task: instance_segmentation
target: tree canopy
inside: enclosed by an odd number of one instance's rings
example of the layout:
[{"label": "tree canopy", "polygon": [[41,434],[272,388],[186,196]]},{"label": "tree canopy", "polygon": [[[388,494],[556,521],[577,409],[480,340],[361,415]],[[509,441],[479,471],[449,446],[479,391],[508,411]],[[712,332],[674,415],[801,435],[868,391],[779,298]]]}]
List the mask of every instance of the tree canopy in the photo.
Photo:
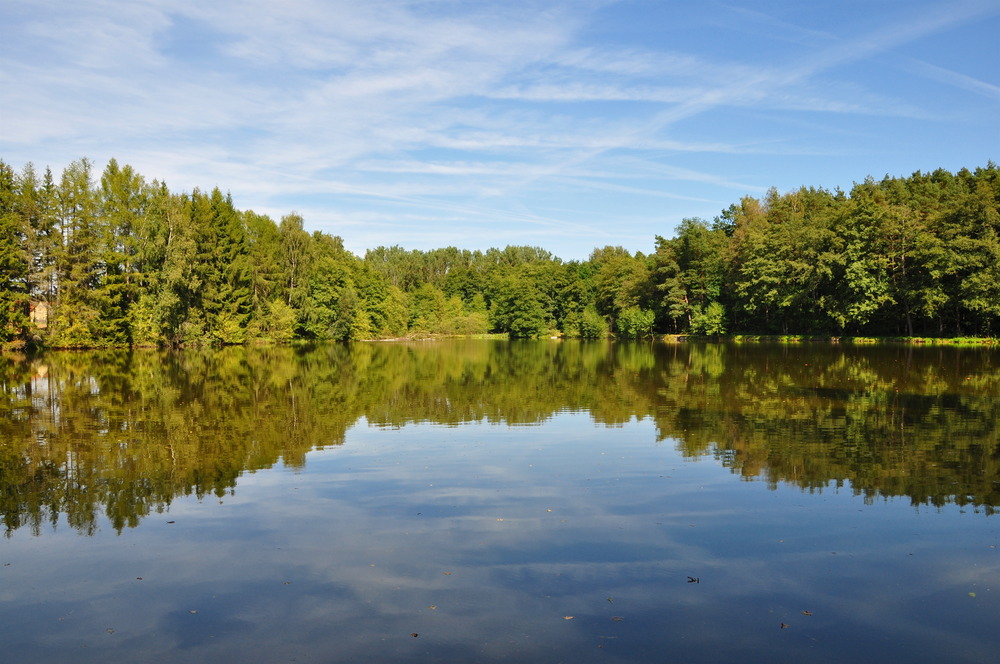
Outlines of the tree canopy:
[{"label": "tree canopy", "polygon": [[889,336],[994,336],[1000,324],[1000,170],[993,162],[975,170],[916,172],[908,177],[867,178],[847,192],[808,187],[781,194],[773,189],[760,199],[746,196],[712,220],[680,219],[672,238],[657,236],[649,254],[611,246],[596,248],[586,261],[564,261],[539,246],[511,246],[474,251],[452,247],[423,251],[380,245],[360,257],[347,251],[341,238],[304,230],[305,220],[294,211],[278,220],[236,207],[231,196],[218,189],[177,193],[112,159],[98,175],[88,159],[69,164],[58,178],[27,163],[19,173],[0,160],[0,344],[76,347],[230,344],[298,339],[347,340],[426,334],[505,333],[512,337],[566,336],[639,338],[657,334],[807,334]]}]

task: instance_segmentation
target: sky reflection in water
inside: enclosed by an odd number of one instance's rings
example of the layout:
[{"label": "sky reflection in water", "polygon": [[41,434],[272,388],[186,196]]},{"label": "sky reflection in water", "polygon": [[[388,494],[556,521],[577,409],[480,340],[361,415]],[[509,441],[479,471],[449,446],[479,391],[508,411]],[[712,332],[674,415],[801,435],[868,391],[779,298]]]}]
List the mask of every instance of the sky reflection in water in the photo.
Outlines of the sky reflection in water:
[{"label": "sky reflection in water", "polygon": [[996,653],[1000,562],[997,517],[954,504],[914,507],[908,497],[868,500],[846,487],[807,491],[786,484],[743,481],[714,456],[684,456],[678,439],[660,438],[652,418],[635,418],[618,426],[598,425],[586,411],[564,411],[533,427],[479,421],[453,426],[424,423],[395,427],[371,425],[364,418],[348,429],[342,445],[310,452],[305,463],[246,472],[228,495],[179,496],[165,509],[118,533],[103,516],[93,536],[83,536],[64,522],[35,536],[25,527],[0,542],[0,638],[9,661],[311,662],[804,662],[985,662]]}]

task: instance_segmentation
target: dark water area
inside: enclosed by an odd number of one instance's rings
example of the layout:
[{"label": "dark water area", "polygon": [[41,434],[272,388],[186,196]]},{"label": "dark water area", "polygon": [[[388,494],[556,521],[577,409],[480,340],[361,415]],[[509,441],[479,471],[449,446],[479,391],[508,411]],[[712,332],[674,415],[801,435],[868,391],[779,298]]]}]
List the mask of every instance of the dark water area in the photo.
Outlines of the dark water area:
[{"label": "dark water area", "polygon": [[995,350],[882,346],[440,341],[435,342],[205,350],[49,353],[36,358],[0,357],[0,635],[5,661],[44,662],[993,662],[1000,642],[1000,354]]}]

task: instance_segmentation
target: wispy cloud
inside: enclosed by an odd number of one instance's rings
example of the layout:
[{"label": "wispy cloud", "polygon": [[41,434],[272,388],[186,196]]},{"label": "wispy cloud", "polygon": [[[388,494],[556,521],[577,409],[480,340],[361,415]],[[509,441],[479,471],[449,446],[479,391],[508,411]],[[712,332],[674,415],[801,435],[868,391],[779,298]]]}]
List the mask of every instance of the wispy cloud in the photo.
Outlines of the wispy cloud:
[{"label": "wispy cloud", "polygon": [[[672,39],[659,39],[650,4],[545,0],[514,4],[423,0],[328,1],[144,0],[129,2],[13,1],[1,5],[0,83],[5,91],[0,156],[16,164],[31,160],[58,168],[83,155],[100,162],[114,156],[179,189],[220,186],[233,192],[239,205],[260,211],[308,209],[307,222],[356,229],[388,217],[426,219],[437,213],[448,225],[490,219],[527,233],[547,228],[553,247],[571,233],[592,233],[623,209],[636,209],[636,233],[663,234],[662,219],[711,215],[718,201],[782,184],[781,174],[824,186],[825,167],[807,171],[789,164],[886,150],[870,123],[889,118],[927,127],[943,113],[917,92],[879,84],[876,76],[897,74],[901,48],[932,35],[968,30],[1000,13],[995,3],[976,0],[949,5],[918,3],[897,19],[877,12],[884,25],[858,33],[855,22],[797,25],[804,10],[764,13],[726,4],[709,4],[671,14]],[[998,86],[929,56],[905,65],[924,79],[973,92],[985,104],[996,103]],[[686,39],[684,17],[694,18],[690,29],[709,30]]]},{"label": "wispy cloud", "polygon": [[[790,66],[782,68],[764,68],[749,76],[739,76],[722,85],[705,89],[700,93],[655,115],[647,122],[622,133],[621,146],[633,142],[637,136],[653,135],[683,120],[729,105],[753,106],[766,105],[773,95],[793,86],[806,82],[819,73],[873,56],[932,33],[941,31],[988,13],[997,13],[996,5],[979,1],[946,7],[935,7],[913,19],[884,27],[854,39],[842,41],[826,47]],[[555,176],[564,168],[575,167],[614,149],[615,145],[580,151],[560,164],[552,166],[547,172],[546,176]],[[521,181],[518,186],[526,186],[535,180],[532,176]]]},{"label": "wispy cloud", "polygon": [[917,60],[911,60],[907,63],[909,69],[929,79],[978,94],[995,101],[1000,101],[1000,85],[996,85],[958,72]]}]

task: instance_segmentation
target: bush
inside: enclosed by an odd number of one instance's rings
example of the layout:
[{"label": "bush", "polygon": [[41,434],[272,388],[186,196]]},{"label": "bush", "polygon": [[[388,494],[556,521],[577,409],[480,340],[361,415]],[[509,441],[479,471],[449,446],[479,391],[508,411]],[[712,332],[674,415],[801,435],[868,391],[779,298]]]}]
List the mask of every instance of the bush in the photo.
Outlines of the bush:
[{"label": "bush", "polygon": [[722,304],[717,302],[712,302],[704,310],[696,309],[692,316],[691,325],[691,332],[695,334],[711,336],[725,334],[726,329],[725,320],[725,310]]},{"label": "bush", "polygon": [[655,317],[654,313],[649,310],[641,309],[637,307],[631,307],[621,312],[618,318],[617,325],[619,333],[625,338],[637,338],[651,336]]},{"label": "bush", "polygon": [[605,319],[592,308],[588,308],[583,313],[578,323],[579,337],[586,339],[597,339],[606,337],[608,333],[608,327]]}]

